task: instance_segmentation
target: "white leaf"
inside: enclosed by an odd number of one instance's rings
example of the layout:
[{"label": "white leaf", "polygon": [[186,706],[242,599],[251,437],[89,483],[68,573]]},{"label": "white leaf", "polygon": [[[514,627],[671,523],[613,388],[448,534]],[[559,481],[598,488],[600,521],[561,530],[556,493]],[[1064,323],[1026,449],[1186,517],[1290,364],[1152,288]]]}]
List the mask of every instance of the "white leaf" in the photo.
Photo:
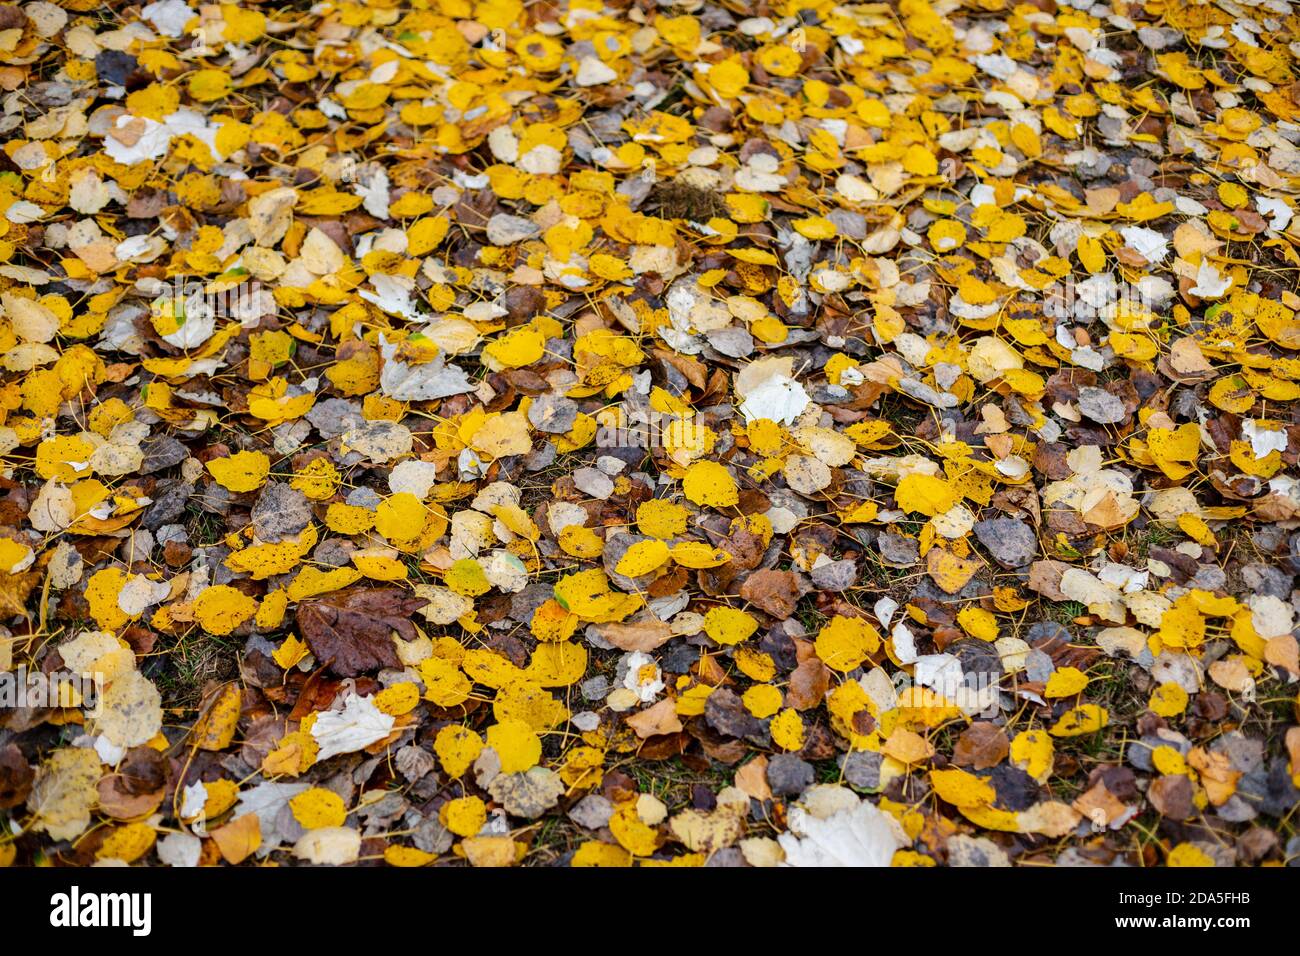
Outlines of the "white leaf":
[{"label": "white leaf", "polygon": [[894,853],[906,843],[897,822],[865,799],[853,811],[840,811],[825,819],[817,819],[798,806],[790,811],[790,833],[780,835],[779,842],[786,855],[785,865],[795,867],[886,867],[890,865]]},{"label": "white leaf", "polygon": [[808,406],[810,399],[800,383],[784,375],[779,374],[769,378],[750,391],[739,409],[749,423],[759,419],[769,419],[780,424],[788,425],[794,422]]},{"label": "white leaf", "polygon": [[158,0],[141,9],[141,16],[150,22],[161,33],[170,37],[178,37],[183,36],[187,22],[197,14],[181,0]]},{"label": "white leaf", "polygon": [[404,492],[412,494],[421,499],[425,498],[437,480],[437,465],[432,462],[427,462],[416,459],[401,461],[390,473],[388,481],[391,491],[396,494]]},{"label": "white leaf", "polygon": [[1206,258],[1202,258],[1198,269],[1196,284],[1189,289],[1190,294],[1203,299],[1216,299],[1222,297],[1232,285],[1232,277],[1226,277],[1220,274],[1215,266]]},{"label": "white leaf", "polygon": [[199,838],[187,833],[173,832],[164,837],[157,845],[158,858],[166,865],[181,868],[197,867],[200,856],[202,842]]},{"label": "white leaf", "polygon": [[1168,242],[1162,234],[1151,229],[1138,226],[1130,226],[1119,229],[1127,245],[1153,264],[1161,262],[1166,258],[1168,251]]},{"label": "white leaf", "polygon": [[344,865],[357,861],[361,844],[361,835],[359,831],[345,827],[328,827],[313,830],[305,834],[294,846],[294,857],[319,865]]},{"label": "white leaf", "polygon": [[1289,437],[1286,431],[1261,425],[1253,420],[1247,419],[1242,422],[1241,429],[1242,435],[1251,445],[1254,458],[1258,460],[1265,458],[1273,451],[1285,452],[1289,443]]},{"label": "white leaf", "polygon": [[258,853],[263,856],[276,848],[287,838],[296,839],[302,832],[287,806],[289,799],[310,788],[306,783],[285,784],[265,782],[242,792],[231,819],[251,812],[256,814],[260,823],[261,842]]},{"label": "white leaf", "polygon": [[395,718],[378,710],[370,696],[360,697],[351,692],[345,700],[343,711],[328,711],[320,714],[310,730],[319,747],[318,762],[339,754],[355,752],[387,737],[392,730]]}]

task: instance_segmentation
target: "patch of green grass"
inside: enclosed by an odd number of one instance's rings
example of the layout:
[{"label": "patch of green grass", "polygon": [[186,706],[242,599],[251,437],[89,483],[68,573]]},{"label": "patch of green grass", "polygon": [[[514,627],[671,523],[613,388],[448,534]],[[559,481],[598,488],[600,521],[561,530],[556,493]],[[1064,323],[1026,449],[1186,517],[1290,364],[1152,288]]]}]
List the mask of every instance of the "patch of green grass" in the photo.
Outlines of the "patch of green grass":
[{"label": "patch of green grass", "polygon": [[1156,522],[1149,522],[1145,528],[1126,536],[1126,540],[1131,552],[1141,559],[1145,559],[1154,548],[1165,548],[1170,547],[1184,539],[1184,535],[1176,527],[1172,527]]},{"label": "patch of green grass", "polygon": [[725,205],[720,194],[707,190],[694,187],[686,183],[674,180],[660,182],[653,187],[649,198],[650,206],[667,219],[689,219],[704,221],[709,217],[725,214]]},{"label": "patch of green grass", "polygon": [[835,759],[819,761],[814,764],[816,782],[823,784],[845,784],[842,770]]},{"label": "patch of green grass", "polygon": [[702,784],[714,793],[731,784],[734,773],[740,767],[726,767],[711,760],[708,770],[696,771],[686,766],[677,756],[669,760],[650,762],[634,759],[618,768],[629,775],[637,783],[638,791],[656,796],[671,812],[689,804],[691,787],[697,784]]},{"label": "patch of green grass", "polygon": [[1048,617],[1068,628],[1073,624],[1074,619],[1086,613],[1086,608],[1082,603],[1074,601],[1056,602],[1045,600],[1043,603],[1046,607]]},{"label": "patch of green grass", "polygon": [[184,522],[189,535],[191,545],[195,547],[207,547],[219,543],[226,535],[227,529],[222,516],[198,507],[192,503],[187,504]]},{"label": "patch of green grass", "polygon": [[153,677],[162,697],[164,708],[192,711],[198,705],[207,682],[232,679],[238,672],[239,639],[210,635],[196,628],[159,652],[163,658],[160,669]]},{"label": "patch of green grass", "polygon": [[804,627],[808,633],[816,633],[830,620],[815,607],[815,594],[807,595],[800,599],[795,611],[795,617]]},{"label": "patch of green grass", "polygon": [[1133,665],[1118,661],[1099,666],[1090,674],[1091,682],[1089,686],[1088,700],[1107,708],[1113,719],[1126,720],[1136,717],[1146,708],[1146,698],[1133,683]]},{"label": "patch of green grass", "polygon": [[920,424],[930,415],[928,411],[910,402],[890,396],[883,396],[879,404],[879,417],[889,422],[898,436],[914,436]]},{"label": "patch of green grass", "polygon": [[545,816],[538,826],[529,855],[529,864],[543,866],[555,864],[567,853],[575,849],[583,840],[582,830],[563,814],[552,814]]}]

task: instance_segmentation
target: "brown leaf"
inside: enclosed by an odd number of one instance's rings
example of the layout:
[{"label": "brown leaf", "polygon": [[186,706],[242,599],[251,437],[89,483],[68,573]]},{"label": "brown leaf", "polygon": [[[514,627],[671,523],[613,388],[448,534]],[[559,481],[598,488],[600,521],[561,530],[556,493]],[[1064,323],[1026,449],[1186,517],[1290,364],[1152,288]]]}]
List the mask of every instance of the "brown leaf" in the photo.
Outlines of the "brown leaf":
[{"label": "brown leaf", "polygon": [[1195,811],[1193,788],[1190,780],[1185,776],[1178,774],[1164,776],[1152,781],[1148,788],[1147,797],[1154,808],[1163,816],[1178,820],[1184,820],[1190,817]]},{"label": "brown leaf", "polygon": [[1095,825],[1108,825],[1125,814],[1129,808],[1109,791],[1103,783],[1099,782],[1076,798],[1072,805],[1075,810]]},{"label": "brown leaf", "polygon": [[316,657],[338,676],[351,677],[383,667],[401,667],[392,639],[394,630],[405,640],[414,640],[417,635],[410,616],[426,604],[425,600],[396,589],[376,589],[341,591],[316,600],[299,603],[296,614],[298,627]]},{"label": "brown leaf", "polygon": [[970,766],[978,770],[988,769],[1000,763],[1009,754],[1009,741],[1004,731],[992,723],[981,721],[974,723],[961,734],[954,748],[953,761],[957,766]]},{"label": "brown leaf", "polygon": [[18,574],[0,573],[0,613],[6,618],[17,615],[27,616],[26,603],[30,595],[41,579],[41,572],[34,570]]},{"label": "brown leaf", "polygon": [[1293,635],[1288,634],[1272,638],[1266,642],[1264,657],[1268,663],[1285,669],[1294,675],[1300,675],[1300,646]]},{"label": "brown leaf", "polygon": [[801,662],[790,675],[786,700],[787,704],[797,710],[804,711],[814,708],[824,699],[829,687],[830,671],[820,660],[814,657],[809,657]]},{"label": "brown leaf", "polygon": [[732,737],[755,737],[763,733],[763,724],[753,717],[743,705],[741,697],[727,688],[718,688],[713,691],[706,700],[705,715],[708,724],[719,733]]},{"label": "brown leaf", "polygon": [[153,813],[161,804],[166,792],[166,771],[165,758],[158,752],[146,746],[131,748],[116,772],[104,775],[97,785],[100,810],[108,816],[121,820],[135,820]]},{"label": "brown leaf", "polygon": [[1068,601],[1068,597],[1060,591],[1060,583],[1065,571],[1071,566],[1063,562],[1049,559],[1036,561],[1030,566],[1028,582],[1028,588],[1053,601]]},{"label": "brown leaf", "polygon": [[226,862],[234,865],[241,862],[259,848],[261,841],[261,831],[259,819],[255,813],[248,813],[234,819],[229,823],[211,832],[211,836]]},{"label": "brown leaf", "polygon": [[675,702],[670,699],[665,699],[627,718],[626,723],[642,739],[660,735],[676,733],[682,730],[683,726],[676,712]]},{"label": "brown leaf", "polygon": [[766,755],[760,755],[747,763],[736,772],[734,780],[735,786],[753,799],[763,801],[772,799],[772,792],[766,778],[768,763]]},{"label": "brown leaf", "polygon": [[794,613],[797,603],[806,590],[799,575],[793,572],[763,569],[752,573],[741,586],[740,594],[743,599],[776,618],[783,620],[788,618]]},{"label": "brown leaf", "polygon": [[611,623],[600,625],[597,630],[601,637],[620,650],[648,652],[658,648],[672,638],[672,631],[667,623],[657,618],[643,621],[628,623]]},{"label": "brown leaf", "polygon": [[0,750],[0,809],[6,809],[20,805],[26,800],[31,788],[34,775],[34,771],[16,745],[10,743]]}]

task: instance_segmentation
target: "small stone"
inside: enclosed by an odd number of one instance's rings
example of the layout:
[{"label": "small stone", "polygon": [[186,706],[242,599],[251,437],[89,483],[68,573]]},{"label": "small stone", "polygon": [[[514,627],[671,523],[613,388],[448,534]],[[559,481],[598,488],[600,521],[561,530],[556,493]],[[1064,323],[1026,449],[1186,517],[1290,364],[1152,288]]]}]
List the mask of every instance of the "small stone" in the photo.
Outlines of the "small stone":
[{"label": "small stone", "polygon": [[1255,819],[1258,815],[1256,808],[1237,794],[1233,794],[1221,806],[1216,809],[1216,814],[1223,820],[1233,823],[1244,823]]},{"label": "small stone", "polygon": [[853,787],[866,790],[877,790],[880,786],[881,755],[877,752],[863,751],[854,751],[840,757],[838,761],[846,782]]},{"label": "small stone", "polygon": [[137,70],[139,65],[136,57],[119,50],[106,49],[98,52],[95,57],[95,66],[98,79],[104,83],[116,86],[125,86],[130,76]]},{"label": "small stone", "polygon": [[1003,568],[1010,570],[1022,567],[1033,561],[1038,552],[1038,541],[1033,531],[1027,524],[1012,518],[995,518],[976,522],[973,529],[977,538]]},{"label": "small stone", "polygon": [[550,442],[545,442],[536,448],[523,458],[524,466],[529,472],[537,472],[549,467],[555,460],[557,456],[556,446]]},{"label": "small stone", "polygon": [[1079,391],[1078,408],[1083,415],[1100,424],[1117,424],[1123,421],[1127,416],[1123,401],[1104,389],[1085,385]]},{"label": "small stone", "polygon": [[589,701],[603,700],[609,691],[609,681],[604,675],[597,675],[582,682],[580,690],[584,698]]},{"label": "small stone", "polygon": [[959,835],[949,838],[947,845],[949,867],[1009,867],[1011,863],[1007,855],[997,844],[987,838]]},{"label": "small stone", "polygon": [[919,544],[915,539],[906,537],[891,532],[881,533],[878,539],[878,545],[881,556],[885,564],[895,567],[908,567],[916,564],[919,560]]},{"label": "small stone", "polygon": [[539,231],[538,226],[529,219],[504,213],[498,213],[490,218],[486,227],[487,239],[493,246],[509,246],[536,236]]},{"label": "small stone", "polygon": [[579,825],[590,830],[599,829],[607,825],[614,811],[613,804],[604,796],[597,794],[589,794],[583,798],[572,808],[568,812],[569,818]]},{"label": "small stone", "polygon": [[1221,753],[1227,756],[1232,769],[1242,773],[1249,773],[1262,767],[1266,756],[1264,742],[1259,739],[1248,737],[1237,730],[1219,736],[1210,746],[1212,752]]},{"label": "small stone", "polygon": [[180,464],[189,456],[189,451],[180,441],[169,436],[164,436],[147,440],[140,445],[144,457],[140,468],[141,474],[152,474]]},{"label": "small stone", "polygon": [[529,421],[536,430],[549,434],[565,434],[573,429],[579,410],[577,404],[566,397],[547,393],[536,397],[530,406],[528,413]]},{"label": "small stone", "polygon": [[815,587],[822,590],[836,592],[848,589],[857,581],[858,575],[857,563],[851,558],[827,563],[813,568],[810,574],[813,583]]},{"label": "small stone", "polygon": [[737,847],[727,847],[711,853],[705,864],[705,868],[712,868],[727,867],[731,868],[748,866],[742,851]]},{"label": "small stone", "polygon": [[1258,863],[1273,853],[1277,848],[1279,841],[1277,834],[1271,830],[1261,827],[1253,827],[1237,839],[1237,846],[1238,852],[1245,862],[1252,864]]},{"label": "small stone", "polygon": [[705,702],[705,717],[708,724],[719,733],[727,736],[741,738],[752,738],[763,734],[763,724],[745,708],[739,695],[725,688],[718,688],[711,693]]},{"label": "small stone", "polygon": [[780,754],[769,758],[766,777],[769,786],[775,796],[798,796],[813,783],[815,777],[813,765],[794,754]]},{"label": "small stone", "polygon": [[1261,812],[1271,817],[1280,818],[1291,812],[1300,800],[1300,794],[1286,769],[1286,761],[1276,758],[1268,766],[1267,771],[1262,767],[1242,777],[1238,784],[1238,794]]},{"label": "small stone", "polygon": [[152,496],[153,500],[146,508],[142,523],[145,528],[155,530],[166,524],[174,522],[184,514],[187,502],[194,493],[194,486],[188,482],[178,481],[162,481],[156,486]]},{"label": "small stone", "polygon": [[581,491],[595,499],[606,500],[614,493],[614,483],[607,475],[595,468],[586,467],[575,470],[572,475],[575,486]]},{"label": "small stone", "polygon": [[310,424],[327,440],[336,438],[357,422],[363,420],[360,408],[357,403],[340,398],[330,398],[315,404],[305,417]]},{"label": "small stone", "polygon": [[255,532],[259,540],[266,543],[277,543],[300,534],[310,522],[312,515],[310,504],[304,495],[283,482],[272,481],[265,485],[257,502],[252,511],[252,520]]},{"label": "small stone", "polygon": [[754,342],[752,335],[746,329],[735,327],[728,327],[721,329],[716,329],[706,333],[706,337],[711,347],[721,354],[733,358],[745,358],[753,352]]},{"label": "small stone", "polygon": [[1284,600],[1289,600],[1295,576],[1285,572],[1279,567],[1261,563],[1252,563],[1244,566],[1241,570],[1242,580],[1251,593],[1263,596],[1272,596]]}]

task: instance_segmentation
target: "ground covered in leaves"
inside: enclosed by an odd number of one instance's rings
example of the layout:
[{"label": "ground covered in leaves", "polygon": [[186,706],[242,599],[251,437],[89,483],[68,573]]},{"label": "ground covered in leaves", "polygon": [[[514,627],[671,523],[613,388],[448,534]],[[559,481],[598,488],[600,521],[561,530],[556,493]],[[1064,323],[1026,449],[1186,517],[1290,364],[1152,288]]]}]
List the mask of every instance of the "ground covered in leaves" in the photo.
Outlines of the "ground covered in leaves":
[{"label": "ground covered in leaves", "polygon": [[189,4],[67,0],[0,6],[0,693],[0,863],[491,865],[1280,865],[1299,857],[1296,573],[1300,566],[1300,221],[1293,216],[1300,179],[1300,15],[1287,0],[765,2],[613,0]]}]

